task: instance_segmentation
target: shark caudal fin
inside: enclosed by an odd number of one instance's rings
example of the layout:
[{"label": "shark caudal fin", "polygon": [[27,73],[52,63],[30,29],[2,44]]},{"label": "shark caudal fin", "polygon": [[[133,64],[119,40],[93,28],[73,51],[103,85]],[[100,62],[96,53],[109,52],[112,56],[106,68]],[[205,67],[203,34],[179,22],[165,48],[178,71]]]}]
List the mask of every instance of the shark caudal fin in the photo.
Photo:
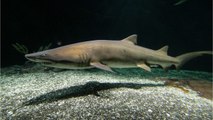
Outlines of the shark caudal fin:
[{"label": "shark caudal fin", "polygon": [[212,55],[212,51],[198,51],[196,52],[192,52],[186,53],[176,57],[179,61],[180,59],[180,63],[175,65],[176,67],[176,69],[178,69],[184,65],[185,63],[194,58],[204,55]]}]

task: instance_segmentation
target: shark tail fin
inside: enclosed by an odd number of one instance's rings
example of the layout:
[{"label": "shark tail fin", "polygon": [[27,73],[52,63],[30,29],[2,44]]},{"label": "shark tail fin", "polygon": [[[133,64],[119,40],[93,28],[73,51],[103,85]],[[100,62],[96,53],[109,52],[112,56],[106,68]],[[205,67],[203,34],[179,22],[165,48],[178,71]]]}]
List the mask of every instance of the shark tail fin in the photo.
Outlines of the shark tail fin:
[{"label": "shark tail fin", "polygon": [[176,57],[180,62],[179,64],[175,64],[176,69],[178,69],[184,65],[185,63],[194,58],[205,55],[213,55],[212,52],[213,51],[199,51],[195,52],[191,52],[180,55]]}]

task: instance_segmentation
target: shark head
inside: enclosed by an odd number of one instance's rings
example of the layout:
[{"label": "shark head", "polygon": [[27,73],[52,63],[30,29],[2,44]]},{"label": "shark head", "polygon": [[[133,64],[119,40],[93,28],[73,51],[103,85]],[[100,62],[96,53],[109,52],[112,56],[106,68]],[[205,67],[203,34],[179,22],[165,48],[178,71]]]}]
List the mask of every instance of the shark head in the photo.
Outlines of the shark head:
[{"label": "shark head", "polygon": [[49,53],[46,51],[41,51],[43,52],[39,52],[28,54],[26,54],[25,57],[26,58],[31,61],[36,62],[43,63],[47,63],[51,62],[51,59]]},{"label": "shark head", "polygon": [[[87,63],[83,63],[81,59],[77,56],[77,58],[74,53],[72,56],[72,53],[73,52],[65,53],[67,52],[61,49],[53,49],[51,50],[47,50],[39,52],[28,54],[25,55],[25,59],[26,58],[31,61],[34,62],[40,63],[45,66],[52,67],[60,68],[71,69],[83,69],[92,67]],[[71,55],[67,56],[66,54],[71,54]]]}]

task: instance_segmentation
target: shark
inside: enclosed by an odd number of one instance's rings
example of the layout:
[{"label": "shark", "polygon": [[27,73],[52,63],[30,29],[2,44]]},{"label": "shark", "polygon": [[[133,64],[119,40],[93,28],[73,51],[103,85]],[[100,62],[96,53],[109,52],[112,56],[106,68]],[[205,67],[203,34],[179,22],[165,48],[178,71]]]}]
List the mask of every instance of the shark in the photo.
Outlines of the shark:
[{"label": "shark", "polygon": [[137,45],[137,35],[133,34],[121,40],[93,40],[82,42],[72,44],[52,49],[42,51],[28,54],[25,55],[26,58],[31,61],[40,63],[46,66],[67,69],[85,69],[96,68],[108,71],[113,72],[112,68],[133,68],[138,67],[150,72],[152,67],[160,67],[167,70],[173,66],[177,69],[180,69],[184,64],[190,60],[199,56],[206,55],[212,55],[212,51],[198,51],[186,53],[175,57],[169,56],[167,53],[168,49],[168,45],[165,46],[157,50],[147,48]]}]

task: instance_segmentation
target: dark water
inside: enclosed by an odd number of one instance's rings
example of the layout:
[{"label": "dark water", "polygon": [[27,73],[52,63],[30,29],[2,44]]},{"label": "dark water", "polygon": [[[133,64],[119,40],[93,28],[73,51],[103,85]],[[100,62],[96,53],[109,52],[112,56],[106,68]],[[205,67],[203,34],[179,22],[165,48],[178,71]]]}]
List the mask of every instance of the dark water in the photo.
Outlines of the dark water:
[{"label": "dark water", "polygon": [[[26,45],[30,52],[37,51],[40,46],[44,46],[52,43],[51,49],[58,46],[83,41],[97,39],[121,39],[133,34],[138,34],[138,44],[142,46],[154,49],[158,49],[165,45],[170,45],[169,55],[174,56],[190,51],[205,50],[212,50],[212,5],[210,0],[190,0],[175,6],[176,0],[114,0],[103,0],[83,1],[79,0],[61,1],[54,0],[48,1],[40,1],[30,0],[26,1],[18,0],[2,0],[2,8],[1,57],[1,66],[5,67],[16,64],[24,64],[25,60],[24,55],[16,51],[11,44],[18,43]],[[212,72],[212,56],[205,56],[193,60],[186,64],[183,69]]]}]

